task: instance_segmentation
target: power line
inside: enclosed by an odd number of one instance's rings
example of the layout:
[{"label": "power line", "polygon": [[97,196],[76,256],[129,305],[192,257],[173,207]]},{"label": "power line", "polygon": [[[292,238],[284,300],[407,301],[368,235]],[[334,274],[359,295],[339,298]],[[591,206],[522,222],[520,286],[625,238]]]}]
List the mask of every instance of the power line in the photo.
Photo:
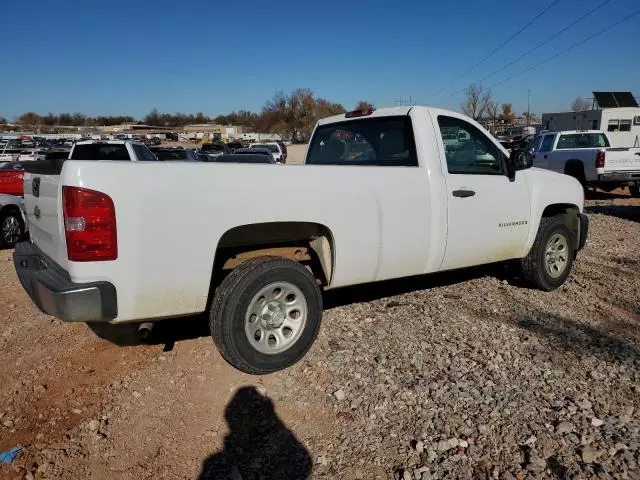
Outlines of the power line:
[{"label": "power line", "polygon": [[513,79],[519,76],[545,64],[583,44],[611,30],[618,25],[627,21],[639,14],[640,14],[640,9],[598,32],[583,39],[573,44],[562,51],[555,54],[543,61],[538,63],[494,84],[489,88],[491,89],[497,86]]},{"label": "power line", "polygon": [[548,11],[561,1],[559,0],[554,0],[551,4],[546,7],[531,20],[513,34],[506,40],[500,44],[486,56],[479,61],[466,71],[436,93],[434,96],[438,95],[455,83],[466,76],[487,60],[494,55],[534,23]]},{"label": "power line", "polygon": [[[508,63],[478,81],[480,84],[489,78],[504,70],[518,61],[532,53],[548,43],[579,23],[592,14],[607,4],[611,2],[611,0],[605,0],[601,4],[590,10],[573,22],[552,35],[545,40]],[[463,89],[450,96],[457,95],[465,90]]]}]

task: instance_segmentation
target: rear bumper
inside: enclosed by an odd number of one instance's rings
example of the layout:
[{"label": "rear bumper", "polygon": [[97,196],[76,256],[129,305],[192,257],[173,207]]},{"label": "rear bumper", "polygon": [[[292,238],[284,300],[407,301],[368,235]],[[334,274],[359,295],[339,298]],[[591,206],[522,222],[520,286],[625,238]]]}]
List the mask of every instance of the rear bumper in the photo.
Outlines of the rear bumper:
[{"label": "rear bumper", "polygon": [[598,181],[601,183],[629,183],[640,182],[640,172],[612,172],[598,175]]},{"label": "rear bumper", "polygon": [[584,248],[587,242],[588,236],[589,220],[588,216],[584,214],[580,214],[580,235],[578,245],[578,251]]},{"label": "rear bumper", "polygon": [[65,321],[76,322],[93,322],[98,321],[107,322],[117,317],[117,298],[115,286],[108,282],[95,282],[78,284],[71,281],[67,272],[43,254],[37,246],[30,242],[21,242],[16,245],[13,256],[15,268],[19,279],[23,287],[40,310]]}]

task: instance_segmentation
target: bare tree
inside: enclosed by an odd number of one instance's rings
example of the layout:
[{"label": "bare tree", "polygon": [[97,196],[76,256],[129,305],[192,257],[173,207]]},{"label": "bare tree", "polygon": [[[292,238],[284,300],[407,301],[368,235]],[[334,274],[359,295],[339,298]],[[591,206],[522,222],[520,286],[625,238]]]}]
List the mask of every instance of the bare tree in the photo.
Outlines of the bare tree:
[{"label": "bare tree", "polygon": [[495,133],[496,131],[496,126],[500,108],[498,104],[494,101],[490,101],[487,106],[486,112],[488,117],[492,120],[492,132]]},{"label": "bare tree", "polygon": [[587,100],[583,98],[577,97],[571,104],[571,111],[583,111],[590,110],[591,106],[591,105]]},{"label": "bare tree", "polygon": [[480,119],[485,115],[488,106],[492,99],[492,95],[490,90],[484,88],[482,85],[472,84],[465,90],[466,100],[461,105],[461,109],[464,114],[476,120]]}]

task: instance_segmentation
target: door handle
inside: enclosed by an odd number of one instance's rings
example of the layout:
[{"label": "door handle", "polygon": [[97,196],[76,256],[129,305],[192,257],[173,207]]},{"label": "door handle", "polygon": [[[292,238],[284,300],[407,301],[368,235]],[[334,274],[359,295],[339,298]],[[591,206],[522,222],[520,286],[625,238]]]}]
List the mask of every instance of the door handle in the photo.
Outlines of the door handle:
[{"label": "door handle", "polygon": [[544,155],[544,159],[548,159],[548,155]]},{"label": "door handle", "polygon": [[452,193],[454,197],[465,198],[470,197],[475,195],[475,191],[469,190],[454,190]]}]

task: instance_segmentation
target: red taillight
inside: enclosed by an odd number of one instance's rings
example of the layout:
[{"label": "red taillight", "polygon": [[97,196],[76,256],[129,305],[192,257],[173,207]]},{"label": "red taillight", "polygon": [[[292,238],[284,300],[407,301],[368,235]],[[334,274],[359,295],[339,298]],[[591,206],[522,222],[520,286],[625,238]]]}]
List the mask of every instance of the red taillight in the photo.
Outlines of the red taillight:
[{"label": "red taillight", "polygon": [[99,261],[117,260],[117,233],[115,211],[112,199],[106,194],[96,191],[79,187],[63,186],[63,210],[68,259],[76,262]]},{"label": "red taillight", "polygon": [[605,166],[605,151],[599,151],[597,154],[596,160],[595,164],[596,168],[604,168]]},{"label": "red taillight", "polygon": [[345,118],[353,118],[371,115],[375,110],[374,108],[369,108],[365,109],[357,110],[345,113]]}]

